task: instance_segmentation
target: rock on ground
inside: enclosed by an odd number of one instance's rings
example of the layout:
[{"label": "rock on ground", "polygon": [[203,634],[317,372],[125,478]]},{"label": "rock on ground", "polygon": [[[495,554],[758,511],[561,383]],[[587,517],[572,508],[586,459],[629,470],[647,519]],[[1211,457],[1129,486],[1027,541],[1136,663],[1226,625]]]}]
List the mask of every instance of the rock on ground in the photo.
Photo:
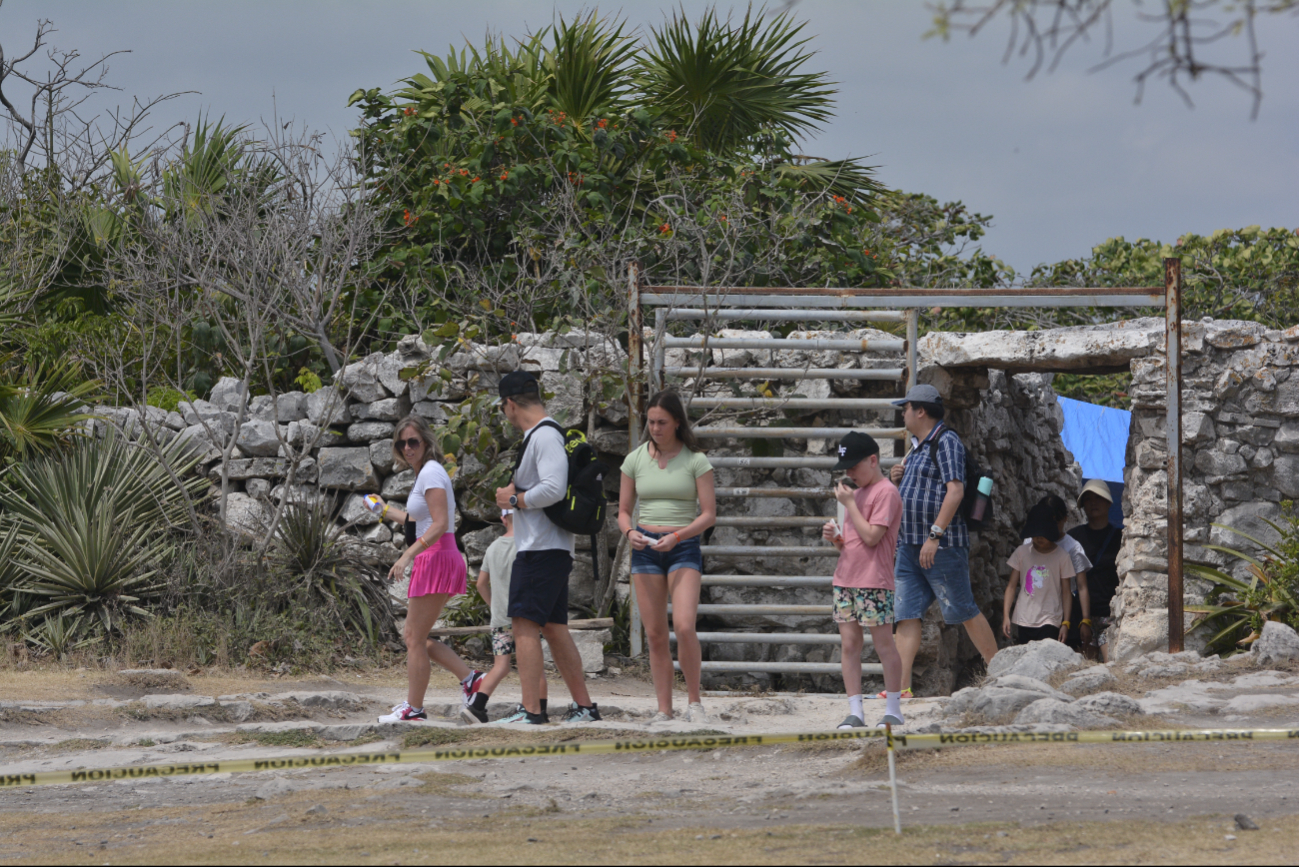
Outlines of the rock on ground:
[{"label": "rock on ground", "polygon": [[1084,665],[1085,658],[1058,641],[1049,639],[1006,648],[998,652],[989,663],[987,673],[989,679],[1014,674],[1044,681],[1057,671],[1067,671]]},{"label": "rock on ground", "polygon": [[1260,637],[1254,643],[1251,650],[1259,664],[1267,665],[1286,660],[1299,659],[1299,633],[1285,624],[1274,621],[1270,621],[1264,624]]},{"label": "rock on ground", "polygon": [[1119,724],[1117,720],[1084,706],[1080,702],[1068,703],[1051,698],[1042,698],[1025,707],[1015,718],[1015,724],[1063,724],[1081,730],[1105,728]]},{"label": "rock on ground", "polygon": [[1061,685],[1060,689],[1065,693],[1075,696],[1082,696],[1091,694],[1117,683],[1117,678],[1106,666],[1098,665],[1075,673]]},{"label": "rock on ground", "polygon": [[1079,699],[1075,702],[1076,706],[1084,708],[1097,713],[1110,716],[1123,715],[1143,715],[1144,711],[1138,701],[1123,694],[1112,692],[1099,692]]}]

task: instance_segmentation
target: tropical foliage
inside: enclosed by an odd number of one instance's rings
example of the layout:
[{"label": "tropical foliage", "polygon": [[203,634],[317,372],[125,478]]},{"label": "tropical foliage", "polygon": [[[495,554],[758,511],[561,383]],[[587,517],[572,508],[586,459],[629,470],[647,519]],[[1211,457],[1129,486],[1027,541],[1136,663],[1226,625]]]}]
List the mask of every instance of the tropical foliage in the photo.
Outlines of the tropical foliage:
[{"label": "tropical foliage", "polygon": [[1187,571],[1212,583],[1212,587],[1205,605],[1187,606],[1186,610],[1201,615],[1196,627],[1208,631],[1210,649],[1220,652],[1230,652],[1249,645],[1261,635],[1263,623],[1271,619],[1299,629],[1299,516],[1292,501],[1282,503],[1283,513],[1281,524],[1261,519],[1277,533],[1277,541],[1271,544],[1239,529],[1220,524],[1213,525],[1251,542],[1261,553],[1257,555],[1226,546],[1208,545],[1210,549],[1218,551],[1244,566],[1245,578],[1203,563],[1187,563]]}]

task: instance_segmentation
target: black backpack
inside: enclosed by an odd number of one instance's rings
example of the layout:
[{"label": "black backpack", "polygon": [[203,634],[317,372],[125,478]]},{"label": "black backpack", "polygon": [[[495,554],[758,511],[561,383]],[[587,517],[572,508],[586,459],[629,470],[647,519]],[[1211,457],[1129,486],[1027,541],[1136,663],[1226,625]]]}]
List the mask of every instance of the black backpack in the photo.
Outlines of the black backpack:
[{"label": "black backpack", "polygon": [[[965,484],[963,498],[957,513],[963,518],[969,529],[978,530],[991,525],[994,513],[994,503],[991,497],[982,518],[978,520],[973,519],[971,515],[978,496],[978,483],[981,478],[991,475],[978,464],[970,449],[966,446],[964,453]],[[950,433],[960,439],[959,434],[945,425],[937,436],[930,442],[928,452],[935,468],[939,470],[936,452],[936,447],[943,436]]]},{"label": "black backpack", "polygon": [[[554,421],[547,420],[538,424],[534,430],[544,426],[553,427],[563,435],[568,459],[568,486],[563,498],[543,510],[549,519],[562,529],[575,534],[594,536],[603,530],[607,503],[602,482],[609,469],[607,465],[597,460],[594,450],[580,430],[575,429],[566,431]],[[521,464],[530,436],[520,448],[514,466],[515,474]]]}]

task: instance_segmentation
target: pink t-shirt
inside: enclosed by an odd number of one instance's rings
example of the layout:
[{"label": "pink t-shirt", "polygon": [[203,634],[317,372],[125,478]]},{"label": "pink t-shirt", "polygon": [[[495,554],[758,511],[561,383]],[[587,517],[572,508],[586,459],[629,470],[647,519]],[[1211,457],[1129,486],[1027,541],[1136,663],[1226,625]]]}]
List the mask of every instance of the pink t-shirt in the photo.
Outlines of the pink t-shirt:
[{"label": "pink t-shirt", "polygon": [[1025,627],[1060,626],[1065,616],[1065,605],[1069,604],[1070,594],[1063,581],[1077,575],[1069,554],[1059,543],[1053,551],[1045,553],[1037,551],[1030,542],[1015,549],[1007,564],[1019,573],[1018,595],[1011,618],[1013,623]]},{"label": "pink t-shirt", "polygon": [[902,501],[897,488],[889,479],[884,478],[864,488],[857,489],[852,495],[868,524],[887,527],[885,534],[874,547],[867,546],[858,534],[849,513],[844,514],[843,545],[833,578],[834,586],[857,588],[895,589],[894,560],[902,517]]}]

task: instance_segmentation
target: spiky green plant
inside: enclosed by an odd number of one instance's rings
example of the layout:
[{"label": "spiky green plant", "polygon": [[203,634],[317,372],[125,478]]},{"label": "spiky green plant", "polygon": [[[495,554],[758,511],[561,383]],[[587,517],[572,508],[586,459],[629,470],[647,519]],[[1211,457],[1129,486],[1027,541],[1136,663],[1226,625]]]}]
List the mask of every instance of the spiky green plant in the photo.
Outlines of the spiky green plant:
[{"label": "spiky green plant", "polygon": [[1209,648],[1222,653],[1228,653],[1250,645],[1258,638],[1266,621],[1275,620],[1299,628],[1299,518],[1292,503],[1286,500],[1283,505],[1284,525],[1261,519],[1278,533],[1278,542],[1269,544],[1242,530],[1222,524],[1212,525],[1248,540],[1263,552],[1261,558],[1232,547],[1216,545],[1207,546],[1245,564],[1249,578],[1242,579],[1212,565],[1200,563],[1186,563],[1187,572],[1213,583],[1206,604],[1186,606],[1186,611],[1201,615],[1194,628],[1210,630]]},{"label": "spiky green plant", "polygon": [[181,441],[173,441],[157,456],[111,431],[101,439],[84,438],[65,454],[16,464],[6,476],[0,498],[8,519],[23,541],[13,558],[21,574],[13,587],[33,598],[34,605],[22,615],[28,620],[43,614],[67,616],[85,615],[99,628],[112,632],[125,614],[148,615],[142,604],[162,592],[156,569],[173,552],[172,529],[183,526],[189,514],[187,500],[197,495],[207,482],[187,475],[196,463]]},{"label": "spiky green plant", "polygon": [[392,634],[394,622],[382,577],[371,570],[349,545],[349,540],[334,520],[332,499],[319,497],[286,505],[268,556],[271,565],[281,572],[286,583],[282,597],[287,607],[306,606],[332,617],[348,629],[365,635],[370,642]]},{"label": "spiky green plant", "polygon": [[78,425],[93,418],[84,405],[84,398],[97,391],[97,383],[78,381],[77,370],[70,366],[42,366],[17,370],[5,363],[10,359],[0,359],[0,468],[18,461],[46,454],[70,441]]}]

